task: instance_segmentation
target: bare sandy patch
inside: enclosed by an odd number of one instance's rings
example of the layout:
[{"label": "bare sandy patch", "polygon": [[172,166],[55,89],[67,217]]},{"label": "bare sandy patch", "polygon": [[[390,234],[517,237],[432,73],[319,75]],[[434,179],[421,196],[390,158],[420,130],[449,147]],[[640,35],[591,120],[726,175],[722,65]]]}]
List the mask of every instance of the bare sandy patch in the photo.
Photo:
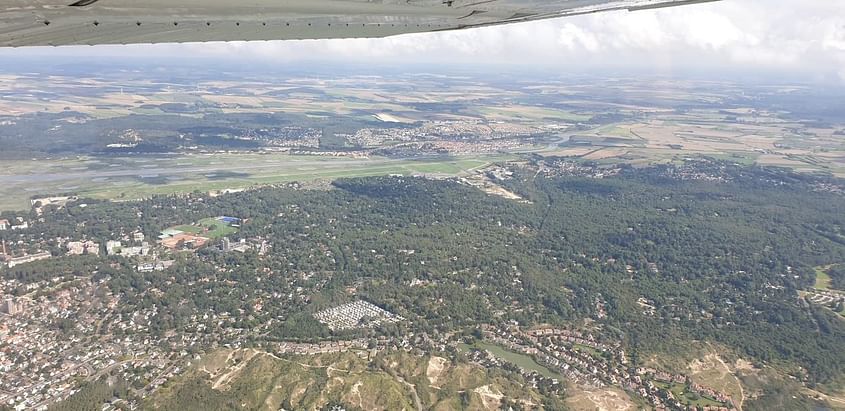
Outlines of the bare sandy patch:
[{"label": "bare sandy patch", "polygon": [[692,360],[687,367],[689,376],[695,383],[706,386],[728,395],[732,398],[739,409],[741,410],[745,397],[741,383],[734,373],[734,371],[718,354],[711,352],[700,358]]},{"label": "bare sandy patch", "polygon": [[734,368],[738,371],[742,371],[750,373],[754,373],[759,372],[759,369],[754,366],[751,362],[741,358],[736,360],[734,364]]},{"label": "bare sandy patch", "polygon": [[306,392],[308,387],[307,385],[299,385],[293,389],[291,393],[290,398],[290,400],[289,400],[291,404],[295,404],[299,403],[303,396]]},{"label": "bare sandy patch", "polygon": [[492,389],[489,385],[485,385],[475,389],[474,392],[479,395],[482,401],[484,408],[488,410],[496,410],[500,409],[501,405],[501,401],[504,397],[500,391]]},{"label": "bare sandy patch", "polygon": [[627,393],[618,388],[612,387],[597,389],[581,389],[573,387],[569,390],[570,396],[566,399],[566,403],[571,410],[597,411],[620,411],[637,410],[636,405]]},{"label": "bare sandy patch", "polygon": [[358,381],[351,388],[348,396],[346,396],[352,400],[350,402],[360,408],[364,409],[364,401],[360,389],[364,382]]},{"label": "bare sandy patch", "polygon": [[[219,376],[212,386],[213,389],[222,389],[237,376],[238,376],[245,367],[257,353],[255,350],[245,352],[239,364],[233,367],[225,373]],[[234,350],[229,356],[227,362],[238,352]]]},{"label": "bare sandy patch", "polygon": [[446,369],[448,363],[447,359],[442,357],[432,356],[429,361],[426,371],[426,375],[429,380],[430,384],[433,386],[439,387],[439,379]]}]

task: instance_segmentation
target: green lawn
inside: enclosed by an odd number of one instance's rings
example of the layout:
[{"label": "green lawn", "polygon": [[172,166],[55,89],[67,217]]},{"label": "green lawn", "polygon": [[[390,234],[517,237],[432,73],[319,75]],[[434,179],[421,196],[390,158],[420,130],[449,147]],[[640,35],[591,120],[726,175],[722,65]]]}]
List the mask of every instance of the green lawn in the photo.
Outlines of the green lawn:
[{"label": "green lawn", "polygon": [[661,382],[654,382],[654,385],[660,388],[669,390],[675,398],[683,404],[693,407],[703,407],[712,406],[714,407],[723,406],[724,404],[709,398],[701,396],[697,394],[689,392],[686,392],[686,388],[685,384],[678,384],[676,383],[672,384]]},{"label": "green lawn", "polygon": [[202,234],[205,230],[201,228],[196,226],[190,225],[182,225],[180,226],[172,227],[172,229],[181,231],[186,233],[195,234]]},{"label": "green lawn", "polygon": [[625,138],[639,140],[640,138],[635,135],[628,129],[623,128],[618,126],[614,124],[614,125],[603,126],[598,128],[599,129],[593,130],[598,134],[604,136],[609,136]]},{"label": "green lawn", "polygon": [[[219,221],[215,218],[206,218],[201,220],[195,225],[183,225],[172,227],[170,228],[172,229],[213,239],[224,237],[238,232],[237,228],[231,226],[224,222]],[[213,229],[208,228],[213,226]]]},{"label": "green lawn", "polygon": [[224,222],[219,221],[215,218],[207,218],[199,221],[199,225],[202,227],[207,227],[214,226],[214,230],[210,230],[205,234],[211,238],[218,238],[233,234],[238,232],[238,229]]},{"label": "green lawn", "polygon": [[685,392],[685,386],[680,384],[676,384],[672,389],[673,395],[677,398],[687,402],[688,405],[696,407],[722,406],[723,404],[714,400],[689,392]]},{"label": "green lawn", "polygon": [[814,287],[821,290],[826,290],[830,289],[831,282],[831,278],[825,271],[824,267],[815,267],[816,279]]},{"label": "green lawn", "polygon": [[573,348],[579,351],[585,352],[594,357],[602,357],[602,353],[599,351],[591,347],[585,345],[577,344],[573,344]]},{"label": "green lawn", "polygon": [[[331,180],[344,177],[359,177],[395,174],[408,175],[422,173],[434,173],[447,176],[460,175],[490,163],[515,158],[511,156],[495,154],[475,156],[401,160],[381,158],[362,159],[332,158],[299,155],[242,153],[211,155],[184,155],[167,158],[156,157],[91,159],[85,158],[68,160],[18,161],[8,162],[9,175],[36,175],[47,172],[54,179],[41,179],[36,185],[28,182],[13,182],[0,186],[0,210],[26,210],[31,196],[71,192],[85,198],[113,200],[134,200],[154,196],[197,191],[204,192],[229,188],[245,188],[258,185],[296,181]],[[140,178],[139,163],[158,178]],[[103,176],[97,173],[105,170],[124,174]],[[207,175],[216,175],[224,177],[207,177]]]},{"label": "green lawn", "polygon": [[417,164],[413,163],[409,163],[406,167],[408,169],[418,173],[424,173],[447,174],[451,175],[458,174],[465,170],[472,169],[489,164],[489,162],[481,160],[462,160],[457,161],[438,163],[421,163]]}]

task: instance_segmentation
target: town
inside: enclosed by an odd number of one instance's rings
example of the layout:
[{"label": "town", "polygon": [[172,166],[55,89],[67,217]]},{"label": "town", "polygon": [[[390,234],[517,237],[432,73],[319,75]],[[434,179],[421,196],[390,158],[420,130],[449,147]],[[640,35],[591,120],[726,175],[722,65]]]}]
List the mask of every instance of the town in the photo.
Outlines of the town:
[{"label": "town", "polygon": [[[608,385],[620,387],[645,399],[656,409],[675,410],[686,410],[691,408],[710,411],[736,409],[736,405],[730,397],[707,387],[692,383],[688,377],[672,374],[651,368],[635,367],[631,366],[624,351],[615,343],[598,341],[593,335],[575,330],[548,328],[540,328],[523,331],[516,327],[499,328],[483,326],[485,340],[510,350],[531,356],[540,364],[558,372],[564,378],[571,383],[598,388]],[[475,357],[483,363],[483,357]],[[529,369],[523,372],[531,373]]]},{"label": "town", "polygon": [[[373,186],[355,186],[378,180],[377,188],[397,197],[417,189],[439,202],[445,201],[432,187],[439,185],[497,210],[513,206],[519,212],[536,205],[519,185],[522,179],[571,176],[591,181],[623,177],[630,172],[644,176],[723,184],[732,179],[750,178],[715,160],[692,160],[690,165],[636,169],[560,159],[534,159],[522,162],[505,161],[483,167],[471,175],[446,180],[398,175],[371,180],[348,180],[306,192],[299,182],[270,187],[163,196],[138,201],[102,202],[73,196],[33,198],[31,212],[4,213],[0,226],[3,262],[0,296],[0,405],[15,409],[43,409],[85,391],[85,384],[110,378],[126,382],[129,395],[109,400],[109,407],[124,409],[138,407],[215,350],[256,349],[284,358],[352,353],[369,362],[393,351],[473,363],[484,368],[516,372],[531,386],[551,395],[566,397],[568,390],[616,389],[643,405],[662,410],[739,410],[743,401],[676,370],[671,372],[630,355],[625,339],[607,323],[620,303],[606,284],[582,299],[587,319],[548,326],[525,319],[548,317],[548,308],[524,298],[538,290],[536,275],[517,263],[478,263],[489,272],[441,268],[464,264],[460,255],[431,253],[433,248],[411,241],[386,241],[395,224],[428,225],[429,214],[379,214],[377,218],[396,218],[397,223],[377,222],[362,236],[365,224],[355,215],[399,200],[368,197]],[[624,281],[671,272],[664,261],[644,256],[636,260],[577,251],[559,259],[545,247],[538,250],[559,273],[591,266],[599,272],[612,272]],[[748,309],[740,298],[723,307],[689,308],[642,292],[629,297],[639,319],[724,322],[733,311]],[[533,229],[517,214],[508,218],[485,218],[477,224],[500,234],[503,242],[491,247],[487,236],[467,248],[499,247],[505,253],[518,239],[530,236]],[[841,310],[842,293],[802,282],[799,296],[806,309]],[[785,265],[775,278],[801,281],[802,268]],[[784,187],[777,173],[764,173],[754,184]],[[447,237],[460,239],[468,230],[463,217]],[[460,298],[475,295],[478,313],[466,308]],[[769,279],[764,292],[777,294],[786,288]],[[96,219],[101,206],[110,210],[113,221]],[[668,204],[653,211],[659,215],[676,213],[677,209]],[[623,236],[641,229],[633,224],[621,227]],[[383,277],[371,277],[372,266],[384,267]],[[355,233],[347,243],[334,240]],[[348,273],[365,264],[354,276]],[[437,223],[425,229],[440,230]]]}]

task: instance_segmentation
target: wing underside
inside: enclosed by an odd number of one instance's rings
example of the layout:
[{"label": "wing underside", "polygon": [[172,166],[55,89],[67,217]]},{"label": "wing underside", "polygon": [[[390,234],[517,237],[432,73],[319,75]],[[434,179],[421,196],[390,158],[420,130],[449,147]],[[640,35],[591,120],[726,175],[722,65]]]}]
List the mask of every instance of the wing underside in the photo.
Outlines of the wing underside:
[{"label": "wing underside", "polygon": [[614,10],[633,10],[708,2],[714,0],[236,0],[0,0],[0,47],[190,42],[381,37],[407,33],[449,30],[543,19]]}]

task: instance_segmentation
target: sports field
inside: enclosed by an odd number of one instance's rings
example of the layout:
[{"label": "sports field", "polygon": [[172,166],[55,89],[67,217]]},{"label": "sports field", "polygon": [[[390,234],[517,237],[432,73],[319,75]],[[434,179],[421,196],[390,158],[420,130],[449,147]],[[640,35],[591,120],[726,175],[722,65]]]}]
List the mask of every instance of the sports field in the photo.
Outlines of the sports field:
[{"label": "sports field", "polygon": [[221,221],[217,218],[208,218],[200,220],[196,225],[183,225],[172,227],[170,229],[181,231],[183,232],[213,239],[224,237],[238,232],[238,229],[223,221]]}]

